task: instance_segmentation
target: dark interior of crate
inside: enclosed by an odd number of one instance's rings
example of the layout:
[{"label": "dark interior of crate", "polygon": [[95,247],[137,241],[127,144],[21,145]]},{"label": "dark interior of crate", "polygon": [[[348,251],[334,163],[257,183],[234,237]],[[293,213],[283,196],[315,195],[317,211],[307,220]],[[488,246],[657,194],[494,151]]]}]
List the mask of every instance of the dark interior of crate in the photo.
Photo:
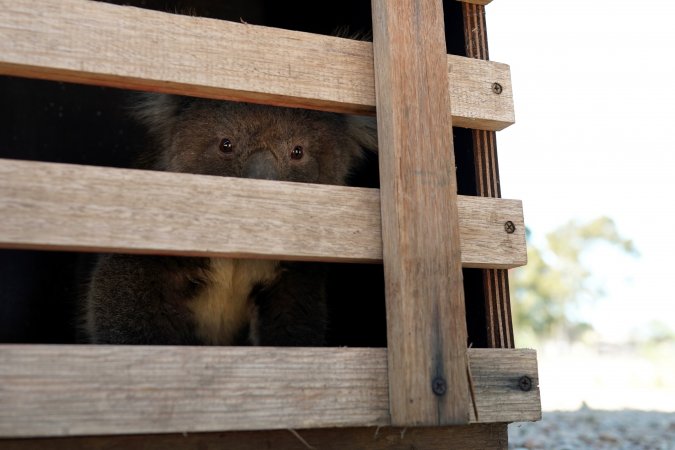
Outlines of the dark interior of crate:
[{"label": "dark interior of crate", "polygon": [[[131,168],[136,149],[144,143],[143,131],[129,119],[126,111],[131,102],[129,92],[117,89],[0,76],[0,122],[0,157],[7,158]],[[78,340],[77,326],[78,318],[77,297],[81,296],[95,255],[87,254],[17,250],[0,250],[0,342],[45,343],[72,343]],[[225,2],[203,0],[171,2],[160,0],[113,1],[111,2],[173,12],[317,33],[367,37],[371,27],[370,4],[360,0],[314,2],[259,0],[236,0]],[[331,280],[329,286],[331,325],[329,343],[336,346],[385,346],[386,340],[383,273],[381,265],[331,263]],[[487,340],[482,276],[479,269],[464,269],[464,283],[469,341],[475,347],[485,347]],[[476,195],[472,142],[470,129],[454,128],[454,133],[459,195]],[[448,54],[465,55],[461,4],[455,1],[444,1]],[[351,182],[355,186],[378,187],[377,160],[372,158],[364,163]]]}]

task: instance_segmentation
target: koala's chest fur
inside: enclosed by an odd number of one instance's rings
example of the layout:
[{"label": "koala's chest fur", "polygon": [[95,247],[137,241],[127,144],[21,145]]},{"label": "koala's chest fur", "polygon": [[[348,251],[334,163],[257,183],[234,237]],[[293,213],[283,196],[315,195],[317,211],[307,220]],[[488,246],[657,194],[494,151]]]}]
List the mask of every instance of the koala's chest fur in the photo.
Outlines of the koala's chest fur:
[{"label": "koala's chest fur", "polygon": [[251,290],[258,284],[271,282],[277,277],[279,269],[279,261],[218,258],[212,258],[203,289],[190,302],[190,308],[194,316],[197,336],[207,345],[233,345],[240,332],[248,325],[255,321],[256,310],[250,298]]}]

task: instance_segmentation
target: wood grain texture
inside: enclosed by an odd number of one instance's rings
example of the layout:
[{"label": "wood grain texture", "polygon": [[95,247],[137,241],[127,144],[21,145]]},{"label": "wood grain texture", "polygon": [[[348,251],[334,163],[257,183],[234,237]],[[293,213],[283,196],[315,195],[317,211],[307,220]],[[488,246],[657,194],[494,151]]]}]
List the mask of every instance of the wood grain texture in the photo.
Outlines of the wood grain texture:
[{"label": "wood grain texture", "polygon": [[[485,295],[487,334],[488,345],[493,348],[515,348],[513,330],[508,275],[507,270],[493,269],[485,269],[483,273],[483,286]],[[496,132],[481,130],[472,130],[473,138],[473,147],[478,195],[491,198],[501,198],[501,193],[496,138]],[[466,54],[471,57],[483,59],[489,59],[488,45],[485,18],[485,7],[477,5],[464,4],[463,9],[465,29]]]},{"label": "wood grain texture", "polygon": [[485,269],[483,272],[483,283],[486,294],[486,304],[488,343],[489,347],[494,348],[515,348],[510,302],[510,295],[508,275],[508,271],[501,269]]},{"label": "wood grain texture", "polygon": [[[294,428],[368,426],[390,426],[386,349],[225,347],[16,345],[1,345],[0,353],[0,437],[70,436],[104,434],[169,433]],[[535,420],[538,416],[539,395],[535,352],[531,350],[506,350],[470,349],[468,353],[475,385],[480,422],[505,422]],[[523,392],[518,387],[518,379],[524,375],[530,376],[535,384],[531,391]]]},{"label": "wood grain texture", "polygon": [[[379,262],[382,258],[379,190],[232,178],[9,160],[0,160],[0,247],[19,248],[208,256],[255,257],[282,259]],[[513,200],[499,200],[459,197],[463,262],[465,266],[514,267],[526,260],[521,202]],[[520,234],[507,234],[502,226],[505,220],[513,220],[520,229]]]},{"label": "wood grain texture", "polygon": [[[536,351],[527,349],[469,349],[470,369],[474,385],[478,415],[478,422],[485,423],[508,422],[516,422],[521,420],[513,420],[516,415],[506,411],[518,411],[517,416],[526,417],[525,421],[536,421],[541,419],[541,409]],[[533,389],[526,394],[518,386],[518,382],[523,375],[530,377]],[[499,397],[491,396],[490,392],[500,392]],[[471,421],[476,421],[472,411]],[[523,371],[524,366],[529,369]],[[509,416],[508,420],[502,420]]]},{"label": "wood grain texture", "polygon": [[273,430],[269,431],[171,434],[82,437],[29,439],[10,439],[0,440],[0,447],[4,450],[190,450],[214,450],[218,449],[237,450],[256,450],[272,448],[276,450],[306,450],[310,449],[331,450],[408,450],[412,449],[441,450],[501,450],[507,448],[507,436],[506,427],[501,424],[475,424],[467,426],[402,428],[378,427],[313,429],[295,431],[299,437],[289,430]]},{"label": "wood grain texture", "polygon": [[[83,0],[44,0],[37,4],[29,0],[0,0],[0,74],[173,93],[194,96],[267,103],[355,113],[373,113],[375,104],[372,43],[204,18],[192,17]],[[459,126],[496,130],[505,128],[513,122],[509,66],[456,56],[447,56],[454,122]],[[490,88],[494,81],[505,86],[503,95],[495,95]]]},{"label": "wood grain texture", "polygon": [[[445,72],[445,45],[442,0],[372,0],[373,26],[381,196],[383,255],[387,312],[390,408],[393,424],[403,426],[462,424],[469,420],[466,356],[467,337],[462,279],[456,176]],[[443,385],[440,393],[432,388],[438,381]]]}]

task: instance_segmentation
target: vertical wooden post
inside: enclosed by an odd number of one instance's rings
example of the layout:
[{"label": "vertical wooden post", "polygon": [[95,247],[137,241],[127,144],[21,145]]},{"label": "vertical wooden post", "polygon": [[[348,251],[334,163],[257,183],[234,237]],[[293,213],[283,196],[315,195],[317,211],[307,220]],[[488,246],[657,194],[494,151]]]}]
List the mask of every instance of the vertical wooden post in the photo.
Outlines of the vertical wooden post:
[{"label": "vertical wooden post", "polygon": [[[485,295],[487,338],[488,346],[492,348],[514,348],[514,343],[509,291],[508,274],[506,270],[495,269],[483,270],[483,283]],[[500,198],[501,194],[496,143],[496,133],[491,131],[477,130],[472,130],[477,189],[479,196]],[[489,57],[485,19],[485,7],[477,4],[463,3],[463,12],[466,48],[466,56],[488,61]]]},{"label": "vertical wooden post", "polygon": [[387,304],[389,391],[392,424],[406,426],[468,423],[470,400],[466,372],[466,345],[467,339],[458,228],[457,193],[449,100],[442,0],[372,0],[374,55],[380,157],[383,251]]}]

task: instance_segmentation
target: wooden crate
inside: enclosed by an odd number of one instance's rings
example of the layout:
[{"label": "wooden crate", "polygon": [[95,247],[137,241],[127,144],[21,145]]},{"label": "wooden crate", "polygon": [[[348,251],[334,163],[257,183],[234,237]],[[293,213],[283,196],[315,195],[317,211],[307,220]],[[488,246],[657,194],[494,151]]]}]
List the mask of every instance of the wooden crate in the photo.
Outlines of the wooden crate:
[{"label": "wooden crate", "polygon": [[[494,132],[514,123],[509,66],[487,61],[483,2],[462,3],[467,57],[447,55],[440,0],[373,1],[374,43],[81,0],[0,1],[0,74],[360,114],[378,114],[381,190],[173,174],[6,159],[0,161],[0,246],[8,248],[270,258],[351,262],[384,262],[386,272],[389,348],[233,348],[0,345],[0,447],[96,446],[96,439],[76,436],[145,434],[141,437],[106,437],[129,447],[221,445],[257,448],[272,441],[282,449],[314,444],[320,448],[396,448],[422,445],[431,448],[504,448],[507,422],[539,419],[540,411],[535,352],[513,349],[506,270],[526,263],[525,240],[521,203],[500,198]],[[479,268],[484,290],[486,348],[467,349],[462,268]],[[472,129],[477,196],[458,196],[450,124]],[[209,217],[191,221],[196,196]],[[158,220],[169,231],[159,236],[150,232]],[[294,232],[267,234],[273,223]],[[218,198],[189,194],[217,190]],[[298,231],[309,214],[313,226]],[[256,223],[246,220],[254,210]],[[181,192],[172,189],[180,178]],[[213,233],[214,220],[222,232]],[[229,234],[244,227],[247,233]]]}]

